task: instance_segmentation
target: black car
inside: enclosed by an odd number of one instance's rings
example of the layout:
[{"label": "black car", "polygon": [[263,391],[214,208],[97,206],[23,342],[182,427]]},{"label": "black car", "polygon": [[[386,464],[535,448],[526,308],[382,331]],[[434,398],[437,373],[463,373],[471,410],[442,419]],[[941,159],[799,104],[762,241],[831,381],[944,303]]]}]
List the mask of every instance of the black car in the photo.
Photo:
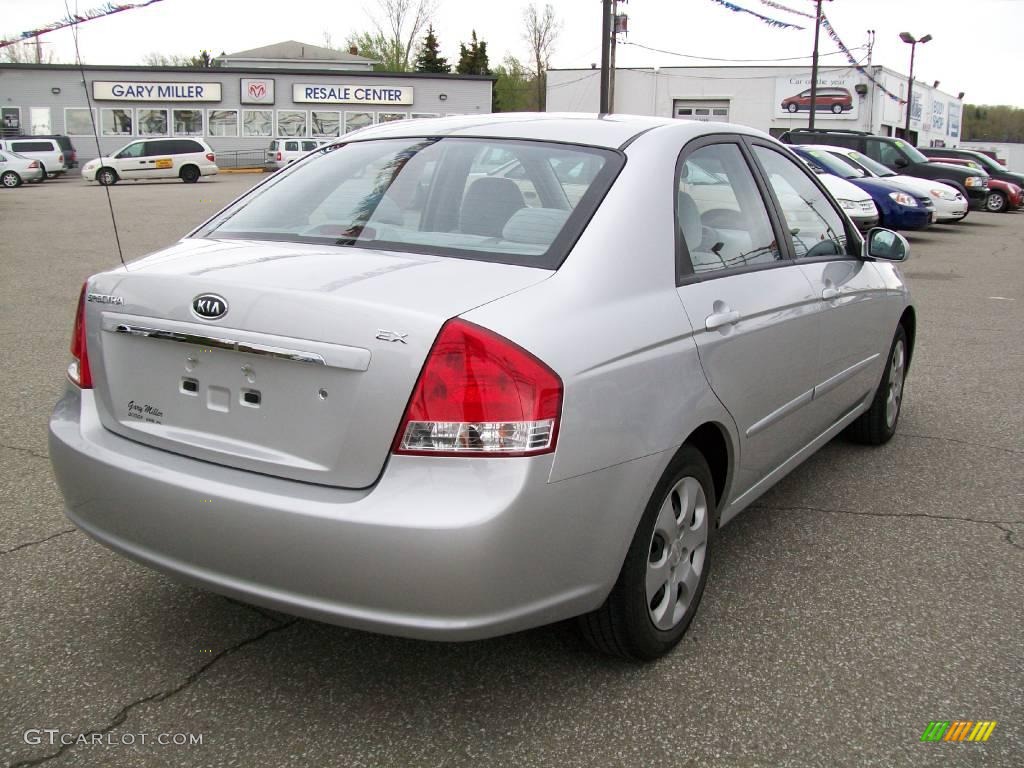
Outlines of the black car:
[{"label": "black car", "polygon": [[931,161],[917,149],[902,139],[878,136],[863,131],[818,129],[793,129],[782,135],[780,141],[790,144],[822,144],[856,149],[897,173],[941,182],[957,188],[967,199],[971,209],[984,209],[988,193],[988,175],[963,167]]},{"label": "black car", "polygon": [[35,136],[13,136],[7,138],[14,139],[52,139],[60,146],[64,157],[64,168],[69,169],[78,167],[77,154],[70,137],[63,135],[37,135]]},{"label": "black car", "polygon": [[981,152],[964,149],[936,148],[918,148],[921,152],[930,158],[937,158],[936,162],[942,162],[941,158],[953,158],[972,161],[977,163],[988,173],[990,177],[1018,185],[1024,188],[1024,174],[1011,171],[989,156]]}]

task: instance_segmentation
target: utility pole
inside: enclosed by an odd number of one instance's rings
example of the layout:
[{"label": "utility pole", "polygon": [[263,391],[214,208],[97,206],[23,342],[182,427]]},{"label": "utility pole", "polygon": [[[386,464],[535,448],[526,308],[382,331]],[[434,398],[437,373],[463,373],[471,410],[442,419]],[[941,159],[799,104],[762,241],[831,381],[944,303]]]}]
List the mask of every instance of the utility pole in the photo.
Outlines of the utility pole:
[{"label": "utility pole", "polygon": [[815,126],[816,102],[818,74],[819,48],[819,39],[822,10],[821,12],[822,0],[816,0],[816,9],[814,43],[812,57],[812,77],[809,112],[808,128],[813,130]]},{"label": "utility pole", "polygon": [[599,107],[599,114],[607,114],[609,110],[609,95],[610,59],[610,47],[612,23],[612,0],[602,0],[603,17],[602,22],[601,53],[601,65]]},{"label": "utility pole", "polygon": [[618,21],[618,9],[617,7],[619,0],[612,0],[612,6],[611,10],[612,22],[611,35],[609,44],[610,48],[609,61],[610,61],[609,72],[609,81],[608,112],[612,114],[615,110],[615,105],[616,52]]},{"label": "utility pole", "polygon": [[927,34],[920,38],[916,38],[908,32],[902,32],[899,36],[902,41],[911,45],[911,49],[910,68],[908,80],[907,102],[905,120],[904,135],[904,139],[910,142],[910,130],[911,112],[913,104],[914,64],[916,45],[919,43],[924,44],[928,42],[932,39],[931,35]]}]

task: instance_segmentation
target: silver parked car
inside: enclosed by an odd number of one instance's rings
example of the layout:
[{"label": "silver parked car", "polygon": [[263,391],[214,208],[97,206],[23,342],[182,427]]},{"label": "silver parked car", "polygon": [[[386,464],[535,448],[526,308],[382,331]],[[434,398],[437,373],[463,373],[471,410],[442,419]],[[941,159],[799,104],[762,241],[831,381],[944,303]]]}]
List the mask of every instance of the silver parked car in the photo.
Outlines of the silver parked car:
[{"label": "silver parked car", "polygon": [[[497,635],[575,616],[595,646],[626,657],[653,659],[674,647],[697,611],[714,553],[714,532],[843,430],[863,443],[882,444],[895,432],[917,321],[896,263],[907,256],[906,240],[885,229],[871,230],[866,243],[818,181],[785,147],[760,132],[737,126],[653,118],[548,114],[479,116],[387,123],[325,147],[269,178],[171,248],[93,277],[83,287],[73,337],[69,384],[50,421],[50,454],[71,520],[104,545],[155,568],[242,600],[333,623],[417,638],[463,640]],[[514,160],[524,169],[514,181],[489,172]],[[568,179],[555,169],[582,166],[588,171]]]},{"label": "silver parked car", "polygon": [[6,188],[15,188],[26,182],[40,182],[44,180],[43,169],[39,161],[19,154],[9,150],[2,150],[0,154],[0,185]]}]

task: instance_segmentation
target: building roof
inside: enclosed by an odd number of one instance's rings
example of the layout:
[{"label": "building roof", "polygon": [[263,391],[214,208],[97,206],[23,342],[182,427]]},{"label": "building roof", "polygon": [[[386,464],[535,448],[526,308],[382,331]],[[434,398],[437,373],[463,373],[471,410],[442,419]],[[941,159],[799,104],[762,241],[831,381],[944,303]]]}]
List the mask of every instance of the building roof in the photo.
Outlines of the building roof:
[{"label": "building roof", "polygon": [[252,49],[219,56],[218,59],[227,60],[259,60],[280,61],[284,60],[334,62],[369,64],[377,63],[375,60],[341,51],[291,40]]}]

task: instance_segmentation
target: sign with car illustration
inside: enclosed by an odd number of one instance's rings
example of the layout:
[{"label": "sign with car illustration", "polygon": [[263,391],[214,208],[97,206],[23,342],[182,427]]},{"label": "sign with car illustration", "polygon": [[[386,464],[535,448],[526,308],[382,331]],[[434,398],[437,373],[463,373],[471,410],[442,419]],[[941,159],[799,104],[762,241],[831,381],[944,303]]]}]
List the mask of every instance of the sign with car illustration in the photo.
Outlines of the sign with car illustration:
[{"label": "sign with car illustration", "polygon": [[[855,91],[856,78],[852,77],[830,77],[826,75],[819,78],[814,100],[816,119],[856,119],[858,112],[858,105],[860,98]],[[811,111],[811,77],[787,76],[776,78],[776,117],[788,117],[805,116]]]}]

